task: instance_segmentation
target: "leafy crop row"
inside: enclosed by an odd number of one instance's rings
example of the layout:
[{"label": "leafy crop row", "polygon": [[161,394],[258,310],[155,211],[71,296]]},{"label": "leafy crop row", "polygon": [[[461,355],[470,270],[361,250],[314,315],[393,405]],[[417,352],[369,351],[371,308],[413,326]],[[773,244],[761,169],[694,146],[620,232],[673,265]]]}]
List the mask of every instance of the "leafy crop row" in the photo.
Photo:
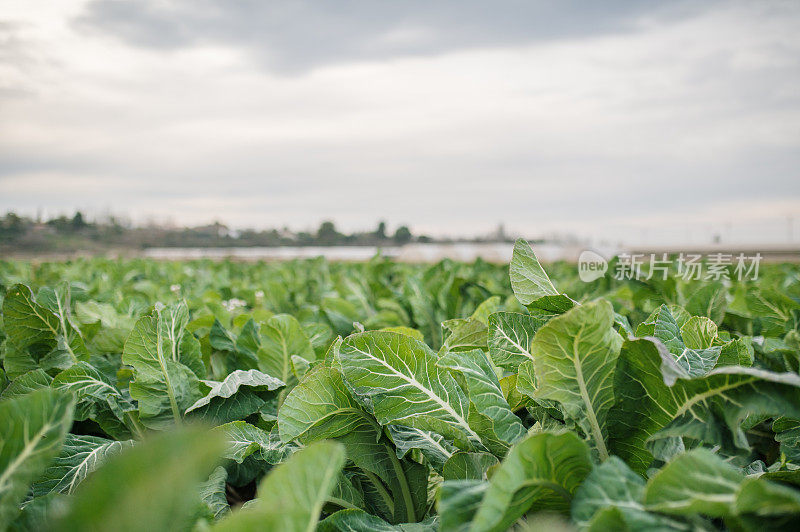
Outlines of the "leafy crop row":
[{"label": "leafy crop row", "polygon": [[518,241],[509,270],[480,262],[468,265],[446,261],[430,267],[397,264],[378,258],[364,264],[331,264],[321,260],[271,264],[120,262],[97,259],[55,264],[0,263],[2,301],[0,403],[0,530],[402,530],[406,531],[599,530],[737,530],[790,529],[800,525],[800,271],[792,265],[767,265],[758,281],[616,280],[607,277],[581,284],[571,265],[553,264],[549,277],[525,241]]}]

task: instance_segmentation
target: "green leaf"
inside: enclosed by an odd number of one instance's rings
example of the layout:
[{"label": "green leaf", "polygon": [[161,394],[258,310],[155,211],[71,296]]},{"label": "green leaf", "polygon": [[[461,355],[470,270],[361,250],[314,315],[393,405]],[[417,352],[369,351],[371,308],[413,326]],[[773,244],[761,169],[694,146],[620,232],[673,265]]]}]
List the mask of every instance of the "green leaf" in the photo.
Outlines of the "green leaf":
[{"label": "green leaf", "polygon": [[72,423],[72,415],[74,408],[74,400],[69,394],[49,389],[41,389],[26,395],[0,402],[0,530],[5,529],[18,513],[20,503],[28,491],[29,486],[45,469],[51,460],[58,454],[66,434]]},{"label": "green leaf", "polygon": [[257,365],[257,353],[261,343],[260,336],[260,327],[253,319],[249,319],[242,328],[236,340],[235,349],[244,356],[240,359],[240,363],[247,364],[253,364]]},{"label": "green leaf", "polygon": [[693,290],[684,306],[687,312],[691,315],[708,317],[717,324],[721,324],[725,315],[727,304],[727,290],[722,282],[713,282],[709,283],[704,283],[698,288]]},{"label": "green leaf", "polygon": [[515,243],[511,263],[509,268],[511,284],[515,295],[522,305],[528,305],[545,296],[557,296],[559,293],[543,269],[527,241],[519,238]]},{"label": "green leaf", "polygon": [[513,374],[504,377],[499,381],[503,394],[511,409],[515,412],[519,410],[529,403],[529,399],[519,391],[517,384],[518,378],[518,374]]},{"label": "green leaf", "polygon": [[319,523],[317,532],[353,532],[360,531],[383,532],[433,532],[437,530],[437,522],[434,517],[423,523],[408,523],[393,525],[360,509],[347,509],[336,512]]},{"label": "green leaf", "polygon": [[760,478],[748,478],[740,486],[736,496],[735,507],[737,512],[741,514],[749,513],[760,516],[769,516],[789,514],[800,514],[800,490]]},{"label": "green leaf", "polygon": [[290,453],[291,449],[284,442],[265,431],[244,421],[234,421],[215,427],[212,431],[224,434],[226,445],[225,450],[222,456],[227,459],[233,460],[238,463],[242,463],[244,459],[256,453],[258,457],[270,463],[275,461],[268,456],[274,453]]},{"label": "green leaf", "polygon": [[282,397],[297,381],[292,371],[292,356],[302,357],[310,362],[315,360],[316,356],[310,341],[299,322],[294,317],[284,314],[271,317],[264,325],[261,330],[261,345],[257,353],[259,369],[267,374],[277,378],[286,384],[288,388],[281,392]]},{"label": "green leaf", "polygon": [[489,486],[488,482],[477,480],[447,480],[441,484],[437,493],[437,508],[440,518],[440,532],[464,532],[470,529],[470,524],[481,505]]},{"label": "green leaf", "polygon": [[726,342],[721,348],[720,355],[717,361],[717,366],[734,365],[740,365],[749,367],[753,365],[754,359],[754,349],[752,345],[752,339],[748,337],[741,337]]},{"label": "green leaf", "polygon": [[663,513],[688,515],[699,513],[713,517],[724,517],[732,514],[737,491],[745,476],[712,452],[706,449],[699,448],[679,456],[660,469],[648,482],[644,494],[644,503],[648,509]]},{"label": "green leaf", "polygon": [[32,498],[26,501],[21,507],[21,511],[8,530],[15,532],[27,532],[33,530],[48,530],[50,521],[57,515],[63,514],[69,502],[68,496],[57,493],[52,493],[45,496]]},{"label": "green leaf", "polygon": [[499,382],[487,356],[483,351],[478,349],[470,351],[449,352],[443,355],[435,365],[450,370],[455,378],[465,380],[470,402],[469,423],[482,438],[484,445],[498,455],[503,456],[510,445],[523,437],[527,431],[519,419],[511,410],[504,396]]},{"label": "green leaf", "polygon": [[403,458],[411,449],[419,449],[434,469],[441,472],[446,462],[454,453],[455,449],[443,436],[429,431],[398,425],[389,425],[387,431],[397,450],[397,454],[398,458]]},{"label": "green leaf", "polygon": [[681,335],[680,328],[667,305],[661,305],[641,324],[637,327],[636,336],[643,337],[651,336],[659,339],[668,349],[672,353],[679,354],[684,351],[685,346]]},{"label": "green leaf", "polygon": [[601,515],[611,509],[615,509],[614,518],[619,524],[613,529],[642,530],[685,530],[686,525],[672,518],[648,512],[643,503],[645,481],[617,457],[613,456],[594,469],[576,491],[571,510],[572,519],[582,528],[589,528],[597,526],[600,519],[609,519],[611,514]]},{"label": "green leaf", "polygon": [[435,432],[455,440],[481,445],[481,438],[470,426],[467,420],[469,399],[447,370],[436,367],[437,355],[425,344],[405,335],[378,331],[371,331],[349,336],[342,344],[339,355],[345,378],[357,394],[368,397],[371,401],[375,416],[382,425],[398,424]]},{"label": "green leaf", "polygon": [[[561,406],[565,416],[577,423],[592,441],[602,460],[607,458],[606,438],[608,433],[606,420],[608,412],[615,400],[614,385],[614,373],[622,342],[620,335],[613,328],[613,309],[607,301],[597,301],[576,307],[551,320],[538,331],[532,343],[536,384],[527,384],[535,389],[533,399],[557,401]],[[518,387],[524,375],[520,373]]]},{"label": "green leaf", "polygon": [[353,331],[353,323],[358,320],[360,316],[358,311],[354,305],[348,301],[337,297],[325,297],[321,304],[321,308],[333,328],[335,333],[343,336]]},{"label": "green leaf", "polygon": [[565,512],[569,509],[573,494],[592,469],[590,451],[585,442],[572,432],[557,434],[544,432],[530,436],[513,447],[491,478],[487,489],[472,523],[472,530],[491,531],[503,531],[529,510]]},{"label": "green leaf", "polygon": [[494,455],[487,453],[479,453],[457,452],[444,464],[443,474],[444,480],[488,480],[487,472],[490,467],[497,465],[499,461]]},{"label": "green leaf", "polygon": [[21,375],[14,379],[0,394],[0,399],[10,399],[28,394],[38,389],[50,387],[53,379],[43,370],[38,368]]},{"label": "green leaf", "polygon": [[90,474],[107,461],[108,458],[135,444],[132,440],[120,442],[92,436],[67,434],[60,452],[53,462],[33,486],[33,495],[37,497],[53,492],[70,494],[74,492],[76,487]]},{"label": "green leaf", "polygon": [[775,441],[780,444],[780,451],[791,460],[796,462],[800,462],[800,419],[793,419],[784,417],[780,417],[774,421],[772,428],[775,433]]},{"label": "green leaf", "polygon": [[711,347],[717,335],[718,327],[711,319],[704,317],[692,316],[681,328],[681,336],[687,348],[692,349],[707,349]]},{"label": "green leaf", "polygon": [[246,417],[258,411],[267,400],[277,394],[273,392],[283,387],[284,383],[266,374],[254,369],[248,370],[235,370],[221,382],[205,381],[206,384],[211,386],[211,390],[203,397],[199,399],[185,411],[185,415],[219,423],[224,423]]},{"label": "green leaf", "polygon": [[[38,303],[30,288],[19,283],[6,292],[2,307],[5,332],[9,341],[18,349],[21,356],[29,356],[33,362],[44,370],[57,369],[65,369],[78,360],[88,356],[80,331],[72,325],[67,315],[68,309],[64,308],[64,303],[60,297],[53,296],[56,303],[56,312]],[[15,377],[17,373],[8,372],[11,377]]]},{"label": "green leaf", "polygon": [[642,473],[650,466],[654,457],[648,447],[648,441],[655,437],[683,436],[714,445],[722,445],[728,448],[749,447],[740,426],[743,420],[749,415],[770,417],[780,415],[800,418],[800,377],[794,374],[779,374],[753,368],[727,366],[713,370],[706,377],[690,378],[661,343],[651,339],[633,339],[624,343],[618,364],[615,385],[619,399],[611,414],[611,426],[610,448],[636,471]]},{"label": "green leaf", "polygon": [[362,488],[355,472],[350,472],[346,475],[343,471],[339,476],[337,483],[327,501],[325,510],[328,514],[339,508],[364,508],[366,505],[364,499]]},{"label": "green leaf", "polygon": [[190,528],[200,499],[199,487],[215,467],[222,448],[222,439],[202,428],[183,428],[178,430],[158,435],[111,458],[79,486],[68,513],[52,527],[56,531],[70,532],[96,530],[134,531],[145,530],[186,530]]},{"label": "green leaf", "polygon": [[213,529],[228,532],[260,530],[280,530],[313,532],[316,528],[322,508],[336,484],[340,472],[345,462],[344,448],[336,442],[318,442],[296,453],[286,462],[273,469],[264,479],[259,486],[256,502],[246,508],[235,511],[229,516],[219,521]]},{"label": "green leaf", "polygon": [[[371,417],[350,394],[344,383],[341,373],[337,369],[326,366],[320,366],[307,374],[304,378],[287,396],[278,412],[278,425],[281,437],[285,441],[297,440],[303,443],[310,443],[318,440],[338,437],[348,433],[363,423],[376,425]],[[376,433],[380,431],[376,426]]]},{"label": "green leaf", "polygon": [[163,429],[182,421],[182,413],[203,396],[202,385],[189,365],[194,366],[200,355],[183,347],[190,345],[182,341],[188,316],[185,304],[163,308],[158,304],[153,312],[137,321],[126,343],[122,357],[123,363],[133,367],[135,380],[130,383],[130,393],[132,398],[138,401],[139,417],[143,424],[154,429]]},{"label": "green leaf", "polygon": [[52,387],[58,389],[74,393],[78,400],[75,413],[76,420],[90,419],[99,421],[104,411],[121,422],[131,421],[125,418],[125,413],[134,409],[132,405],[111,382],[91,365],[85,362],[79,362],[70,368],[59,373],[53,380]]},{"label": "green leaf", "polygon": [[218,319],[214,319],[214,322],[209,332],[209,343],[213,349],[221,351],[237,352],[235,336],[225,329]]},{"label": "green leaf", "polygon": [[445,341],[444,346],[447,350],[452,351],[476,349],[487,349],[488,328],[486,324],[479,320],[471,318],[465,319],[454,319],[443,321],[442,328],[450,332]]},{"label": "green leaf", "polygon": [[[682,327],[677,323],[667,305],[661,305],[646,321],[637,328],[637,335],[641,337],[652,336],[661,341],[673,355],[675,362],[685,370],[690,376],[701,376],[707,374],[716,364],[721,352],[721,346],[710,347],[717,332],[716,326],[709,318],[687,317]],[[684,329],[689,337],[691,345],[685,345],[683,335]],[[713,329],[713,335],[710,339],[706,339],[707,335],[711,334]],[[706,345],[706,347],[692,347],[695,345]]]},{"label": "green leaf", "polygon": [[199,492],[201,501],[209,516],[212,521],[217,521],[230,513],[230,507],[226,497],[226,488],[227,472],[224,467],[219,466],[212,472],[207,481],[203,482],[200,487]]},{"label": "green leaf", "polygon": [[[323,439],[337,439],[345,445],[348,457],[359,467],[378,477],[371,480],[378,490],[384,489],[382,483],[387,483],[394,496],[394,502],[386,501],[387,513],[386,517],[394,521],[405,518],[413,521],[419,501],[414,499],[406,472],[397,457],[405,453],[393,450],[382,436],[382,428],[371,415],[366,412],[350,394],[338,369],[321,366],[312,371],[290,392],[279,411],[278,421],[281,437],[286,441],[297,440],[304,443],[309,443]],[[421,434],[417,434],[420,443],[427,447],[435,445],[435,439],[421,440]],[[407,446],[413,441],[406,441]]]},{"label": "green leaf", "polygon": [[511,312],[498,312],[489,316],[489,333],[488,346],[489,354],[494,364],[510,371],[515,372],[520,364],[526,361],[532,361],[531,345],[536,331],[548,320],[530,315]]}]

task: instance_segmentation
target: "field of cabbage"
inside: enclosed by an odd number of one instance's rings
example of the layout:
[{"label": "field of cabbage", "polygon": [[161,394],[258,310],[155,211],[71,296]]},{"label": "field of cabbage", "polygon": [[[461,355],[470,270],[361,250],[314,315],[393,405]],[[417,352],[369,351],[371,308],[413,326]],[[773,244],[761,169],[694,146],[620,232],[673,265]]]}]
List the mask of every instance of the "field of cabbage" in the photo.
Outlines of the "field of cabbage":
[{"label": "field of cabbage", "polygon": [[517,241],[510,266],[476,263],[401,264],[377,257],[366,263],[330,263],[321,259],[271,263],[83,259],[56,263],[0,262],[0,530],[286,531],[721,530],[798,530],[800,522],[800,265],[762,264],[756,280],[738,280],[732,265],[712,280],[689,280],[678,274],[618,280],[611,274],[583,283],[574,264],[540,265],[526,241]]}]

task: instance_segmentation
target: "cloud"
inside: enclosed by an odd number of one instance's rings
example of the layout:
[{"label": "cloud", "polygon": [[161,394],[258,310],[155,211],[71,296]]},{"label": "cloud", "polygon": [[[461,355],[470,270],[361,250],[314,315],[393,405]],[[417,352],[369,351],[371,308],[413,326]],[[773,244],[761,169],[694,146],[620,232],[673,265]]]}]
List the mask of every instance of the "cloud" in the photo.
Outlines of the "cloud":
[{"label": "cloud", "polygon": [[685,17],[708,8],[714,2],[674,2],[670,5],[632,0],[612,0],[601,2],[584,2],[447,0],[433,2],[425,0],[386,1],[350,0],[333,2],[308,0],[279,0],[266,2],[254,0],[92,0],[74,22],[81,31],[94,31],[119,38],[132,45],[163,49],[169,49],[208,44],[232,45],[247,49],[266,67],[282,73],[299,73],[318,66],[354,61],[379,60],[412,55],[430,55],[471,48],[499,47],[565,39],[577,39],[637,30],[645,18],[674,18]]},{"label": "cloud", "polygon": [[[14,18],[12,54],[33,56],[10,65],[9,87],[26,91],[0,103],[0,210],[118,212],[140,221],[153,217],[197,224],[219,219],[235,226],[313,226],[330,217],[347,229],[371,227],[380,218],[437,234],[485,233],[499,222],[532,236],[555,231],[616,239],[701,232],[707,237],[719,226],[746,224],[765,239],[779,235],[800,201],[800,38],[796,31],[800,10],[794,3],[703,3],[702,8],[670,7],[668,12],[616,4],[589,29],[591,16],[572,5],[575,28],[560,14],[528,26],[501,14],[480,18],[469,1],[463,9],[422,7],[405,13],[400,1],[337,15],[299,3],[284,36],[240,27],[245,4],[232,4],[230,12],[210,3],[119,3],[115,9],[133,9],[128,30],[115,27],[124,20],[95,21],[92,32],[83,31],[101,4],[79,2],[55,15],[46,10]],[[141,13],[160,19],[152,23],[164,42],[135,35],[150,27]],[[347,43],[313,46],[300,42],[311,33]],[[447,21],[445,14],[472,19],[474,32]],[[260,3],[251,12],[255,22],[266,16]],[[286,76],[286,65],[296,64],[295,75]]]}]

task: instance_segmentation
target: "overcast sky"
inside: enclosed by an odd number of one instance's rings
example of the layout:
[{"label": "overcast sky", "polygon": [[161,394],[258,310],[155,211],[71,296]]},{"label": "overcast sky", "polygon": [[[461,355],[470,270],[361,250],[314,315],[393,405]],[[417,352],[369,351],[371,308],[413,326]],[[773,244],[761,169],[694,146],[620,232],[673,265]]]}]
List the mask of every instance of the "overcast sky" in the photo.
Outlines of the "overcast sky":
[{"label": "overcast sky", "polygon": [[487,232],[499,223],[530,236],[559,232],[619,240],[703,240],[715,233],[732,240],[786,241],[793,218],[795,242],[800,234],[800,2],[646,2],[414,1],[102,0],[5,0],[0,7],[0,211],[55,214],[81,209],[93,216],[112,211],[142,223],[151,218],[189,224],[220,220],[235,227],[312,227],[329,218],[345,229],[371,228],[381,218],[393,226],[405,222],[418,232],[459,235]]}]

